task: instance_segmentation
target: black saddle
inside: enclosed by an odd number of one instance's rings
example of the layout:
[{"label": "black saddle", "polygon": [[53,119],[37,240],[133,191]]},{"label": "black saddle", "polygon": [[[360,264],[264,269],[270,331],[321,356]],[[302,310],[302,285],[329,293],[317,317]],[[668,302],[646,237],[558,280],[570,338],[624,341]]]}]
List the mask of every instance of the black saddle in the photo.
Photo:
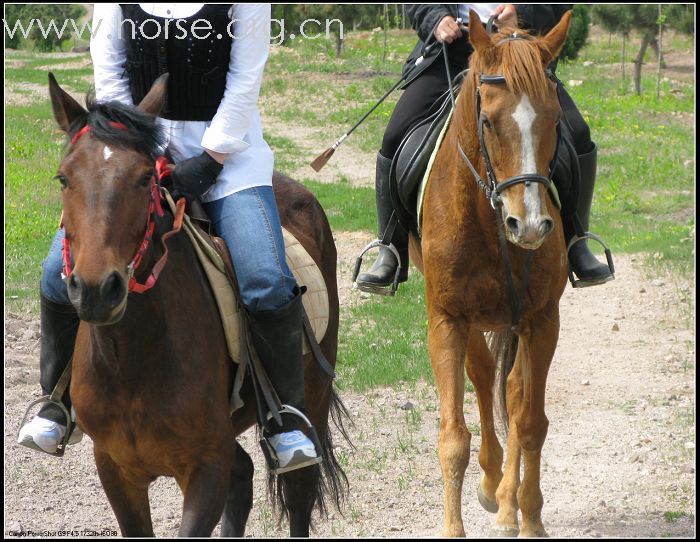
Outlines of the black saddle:
[{"label": "black saddle", "polygon": [[[426,171],[429,160],[441,131],[449,115],[451,108],[450,92],[446,90],[432,105],[428,111],[428,116],[418,122],[411,128],[403,139],[393,159],[390,174],[391,195],[394,208],[403,227],[417,235],[417,226],[416,207],[419,187]],[[462,78],[458,76],[453,84],[452,91],[456,97]]]}]

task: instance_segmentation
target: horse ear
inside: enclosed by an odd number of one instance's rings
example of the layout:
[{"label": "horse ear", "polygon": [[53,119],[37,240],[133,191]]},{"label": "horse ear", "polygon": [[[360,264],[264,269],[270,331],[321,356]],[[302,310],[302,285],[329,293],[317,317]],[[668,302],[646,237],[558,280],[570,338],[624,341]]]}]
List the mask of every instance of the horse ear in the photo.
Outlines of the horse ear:
[{"label": "horse ear", "polygon": [[491,40],[483,25],[479,16],[474,10],[470,9],[469,16],[469,39],[475,51],[479,52],[480,51],[491,45]]},{"label": "horse ear", "polygon": [[147,94],[137,106],[139,110],[157,117],[165,105],[167,97],[167,86],[169,75],[170,74],[166,73],[158,77]]},{"label": "horse ear", "polygon": [[75,120],[86,115],[87,111],[74,99],[59,86],[52,72],[48,73],[49,83],[49,92],[52,104],[53,112],[55,118],[62,131],[69,133],[71,126]]},{"label": "horse ear", "polygon": [[540,43],[542,47],[542,55],[545,66],[557,57],[565,43],[572,17],[572,11],[568,10],[563,16],[559,23],[545,36],[541,39]]}]

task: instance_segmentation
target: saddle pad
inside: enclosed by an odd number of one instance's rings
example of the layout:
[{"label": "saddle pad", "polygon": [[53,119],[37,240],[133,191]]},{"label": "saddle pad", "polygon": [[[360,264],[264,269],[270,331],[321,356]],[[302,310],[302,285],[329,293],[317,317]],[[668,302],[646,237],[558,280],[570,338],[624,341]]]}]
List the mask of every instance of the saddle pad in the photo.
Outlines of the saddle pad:
[{"label": "saddle pad", "polygon": [[[190,239],[207,276],[215,296],[222,321],[230,355],[236,364],[240,359],[240,322],[239,305],[225,270],[224,262],[219,254],[203,237],[198,229],[192,223],[189,216],[185,215],[182,227]],[[296,279],[299,286],[306,286],[306,291],[302,298],[302,302],[317,340],[320,344],[327,329],[329,318],[329,306],[326,285],[320,270],[312,258],[297,239],[289,232],[283,228],[286,260]],[[167,201],[172,211],[175,211],[175,204],[169,193],[165,192]],[[304,334],[304,354],[311,351]]]},{"label": "saddle pad", "polygon": [[416,216],[417,218],[417,230],[420,236],[422,220],[422,207],[425,191],[435,159],[440,148],[445,135],[449,127],[453,113],[453,110],[451,109],[440,133],[437,139],[422,180],[420,184],[418,192]]}]

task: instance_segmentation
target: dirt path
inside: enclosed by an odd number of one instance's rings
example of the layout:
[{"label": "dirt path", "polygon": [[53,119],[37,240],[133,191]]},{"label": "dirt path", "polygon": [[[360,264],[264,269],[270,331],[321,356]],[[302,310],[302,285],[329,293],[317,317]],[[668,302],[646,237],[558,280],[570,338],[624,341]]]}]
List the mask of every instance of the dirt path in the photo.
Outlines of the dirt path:
[{"label": "dirt path", "polygon": [[[563,325],[558,350],[550,374],[547,399],[550,428],[543,454],[544,523],[554,537],[612,537],[693,536],[695,502],[694,475],[695,345],[691,304],[695,293],[692,283],[646,277],[635,257],[617,256],[617,280],[602,287],[566,291],[561,304]],[[436,452],[438,405],[433,387],[423,382],[396,390],[380,389],[365,395],[341,393],[356,425],[350,432],[357,449],[353,452],[341,441],[336,451],[345,467],[352,487],[344,518],[334,512],[328,521],[320,522],[314,536],[359,536],[396,537],[439,536],[442,522],[442,487]],[[40,454],[15,445],[17,427],[27,402],[37,395],[38,321],[6,314],[5,357],[5,536],[13,532],[70,529],[119,530],[96,475],[89,438],[71,448],[63,460]],[[469,537],[487,537],[494,518],[479,507],[475,492],[480,475],[477,457],[480,442],[475,397],[467,394],[464,414],[473,433],[471,462],[467,470],[463,500],[465,526]],[[257,463],[255,501],[248,528],[248,536],[282,536],[288,531],[276,528],[264,491],[264,462],[250,431],[240,440]],[[161,479],[150,490],[155,531],[158,536],[175,536],[180,521],[181,496],[173,480]],[[360,302],[358,294],[348,292],[351,260],[367,239],[356,233],[338,233],[343,304]]]}]

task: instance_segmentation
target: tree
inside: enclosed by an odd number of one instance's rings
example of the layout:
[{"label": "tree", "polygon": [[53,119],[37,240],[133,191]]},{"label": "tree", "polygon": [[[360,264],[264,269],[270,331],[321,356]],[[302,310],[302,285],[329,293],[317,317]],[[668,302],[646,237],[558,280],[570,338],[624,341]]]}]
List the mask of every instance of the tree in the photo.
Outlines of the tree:
[{"label": "tree", "polygon": [[5,22],[6,28],[13,32],[11,36],[6,29],[5,34],[5,47],[11,49],[18,49],[21,43],[21,32],[18,30],[15,31],[15,26],[18,20],[22,20],[22,12],[25,6],[22,4],[7,4],[5,7]]},{"label": "tree", "polygon": [[589,6],[582,4],[576,4],[573,9],[572,20],[566,42],[559,56],[563,60],[575,60],[578,56],[579,51],[585,44],[588,37],[590,20],[589,10]]},{"label": "tree", "polygon": [[634,84],[636,93],[641,95],[641,71],[644,57],[647,47],[651,45],[655,50],[657,57],[662,63],[662,54],[657,39],[660,24],[664,21],[677,31],[689,34],[693,34],[694,4],[669,4],[661,5],[661,14],[658,4],[630,4],[602,5],[598,4],[593,6],[593,14],[594,20],[610,32],[621,33],[625,40],[633,30],[640,34],[640,46],[634,61]]}]

